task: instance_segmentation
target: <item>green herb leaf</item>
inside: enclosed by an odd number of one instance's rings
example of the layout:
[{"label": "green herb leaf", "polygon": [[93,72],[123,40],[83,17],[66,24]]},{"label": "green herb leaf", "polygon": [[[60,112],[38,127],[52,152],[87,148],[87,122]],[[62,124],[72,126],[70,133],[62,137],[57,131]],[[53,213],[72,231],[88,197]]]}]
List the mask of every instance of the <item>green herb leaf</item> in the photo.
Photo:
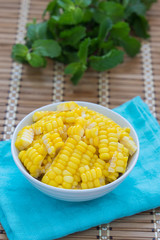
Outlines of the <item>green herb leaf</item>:
[{"label": "green herb leaf", "polygon": [[40,56],[37,54],[33,52],[34,53],[30,53],[30,58],[28,60],[29,64],[33,67],[45,67],[46,65],[46,61],[44,57]]},{"label": "green herb leaf", "polygon": [[57,0],[58,5],[64,9],[64,10],[68,10],[73,9],[74,10],[75,9],[75,5],[74,5],[73,1],[69,0]]},{"label": "green herb leaf", "polygon": [[87,68],[85,65],[83,68],[79,68],[71,78],[70,80],[71,80],[74,85],[77,85],[79,81],[82,77]]},{"label": "green herb leaf", "polygon": [[145,5],[148,10],[154,2],[157,2],[157,0],[141,0]]},{"label": "green herb leaf", "polygon": [[104,19],[101,23],[99,29],[98,38],[100,41],[104,41],[107,35],[111,29],[112,27],[112,21],[108,18],[106,19]]},{"label": "green herb leaf", "polygon": [[144,16],[138,16],[136,17],[135,17],[132,24],[133,26],[133,30],[135,31],[136,35],[142,38],[146,38],[145,39],[149,37],[150,36],[147,31],[149,30],[149,27],[148,22]]},{"label": "green herb leaf", "polygon": [[[133,58],[140,50],[140,41],[133,37],[134,35],[143,38],[148,38],[149,36],[148,32],[149,28],[148,22],[145,16],[146,14],[146,10],[150,8],[151,4],[157,0],[83,0],[51,0],[44,11],[43,18],[47,12],[48,13],[47,20],[37,24],[36,19],[26,25],[27,31],[25,38],[26,42],[26,45],[16,44],[12,50],[12,58],[17,61],[23,63],[28,63],[34,67],[44,67],[46,64],[46,57],[53,58],[58,61],[68,65],[65,70],[66,73],[71,75],[71,81],[76,85],[89,65],[98,71],[102,71],[110,69],[116,66],[123,61],[124,52]],[[124,51],[118,50],[123,47]]]},{"label": "green herb leaf", "polygon": [[47,57],[52,57],[50,58],[58,57],[61,53],[61,48],[60,46],[56,41],[52,40],[38,40],[33,43],[32,48],[34,49],[35,53],[36,53],[42,56]]},{"label": "green herb leaf", "polygon": [[80,62],[74,62],[76,63],[72,63],[68,65],[65,69],[65,74],[69,74],[72,75],[71,80],[74,85],[76,85],[79,81],[83,75],[87,68],[86,65]]},{"label": "green herb leaf", "polygon": [[101,72],[102,71],[108,70],[116,66],[120,63],[122,63],[123,59],[124,52],[120,50],[114,49],[113,48],[110,52],[105,55],[98,57],[99,56],[94,56],[90,57],[90,64],[92,68],[96,70]]},{"label": "green herb leaf", "polygon": [[92,0],[75,0],[75,4],[82,8],[86,8],[87,7],[92,3]]},{"label": "green herb leaf", "polygon": [[79,52],[78,50],[78,55],[80,59],[81,62],[86,63],[87,58],[88,54],[88,48],[90,44],[90,40],[91,42],[90,38],[88,38],[84,40],[80,45]]},{"label": "green herb leaf", "polygon": [[81,39],[85,37],[86,33],[86,28],[82,26],[77,26],[72,28],[71,28],[61,32],[60,34],[60,38],[64,39],[63,40],[63,44],[65,45],[76,46]]},{"label": "green herb leaf", "polygon": [[71,75],[75,74],[75,73],[80,67],[80,63],[78,62],[74,62],[70,64],[65,68],[65,71],[64,69],[65,74],[73,74]]},{"label": "green herb leaf", "polygon": [[64,53],[65,59],[66,60],[65,63],[66,64],[74,62],[78,62],[79,60],[79,56],[78,58],[77,52],[66,51],[62,52]]},{"label": "green herb leaf", "polygon": [[49,12],[51,16],[53,14],[57,6],[57,0],[54,0],[50,2],[49,3],[43,13],[42,17],[44,17],[45,16],[47,12]]},{"label": "green herb leaf", "polygon": [[103,50],[104,54],[108,53],[109,51],[115,47],[114,44],[115,43],[111,40],[106,41],[108,42],[101,42],[100,46],[99,47]]},{"label": "green herb leaf", "polygon": [[120,39],[126,36],[128,36],[129,32],[130,32],[130,28],[128,23],[124,22],[119,22],[115,24],[112,28],[111,33],[110,31],[110,36],[117,39]]},{"label": "green herb leaf", "polygon": [[81,9],[77,7],[77,8],[64,11],[64,13],[60,16],[59,23],[65,25],[73,25],[78,24],[82,21],[83,17],[83,13],[82,9]]},{"label": "green herb leaf", "polygon": [[108,17],[109,18],[114,22],[115,22],[119,21],[123,19],[124,11],[124,7],[120,4],[119,3],[102,1],[102,2],[99,3],[99,7],[98,10],[95,11],[94,18],[97,23],[101,23],[104,19]]},{"label": "green herb leaf", "polygon": [[26,56],[28,52],[28,48],[24,45],[20,44],[15,44],[17,45],[13,45],[12,50],[12,51],[11,55],[14,60],[20,62],[26,62]]},{"label": "green herb leaf", "polygon": [[32,42],[39,39],[46,39],[47,37],[47,22],[41,22],[43,23],[31,24],[29,25],[27,29],[27,40],[31,41]]},{"label": "green herb leaf", "polygon": [[133,14],[134,13],[140,16],[144,16],[146,12],[146,6],[140,1],[142,0],[130,0],[125,10],[125,12],[124,17],[127,18]]},{"label": "green herb leaf", "polygon": [[84,9],[83,12],[83,17],[82,22],[88,22],[92,20],[93,13],[94,12],[90,10],[92,9]]},{"label": "green herb leaf", "polygon": [[134,57],[140,50],[141,45],[139,41],[133,37],[128,36],[124,37],[121,41],[121,46],[123,46],[123,47],[127,53],[130,57]]}]

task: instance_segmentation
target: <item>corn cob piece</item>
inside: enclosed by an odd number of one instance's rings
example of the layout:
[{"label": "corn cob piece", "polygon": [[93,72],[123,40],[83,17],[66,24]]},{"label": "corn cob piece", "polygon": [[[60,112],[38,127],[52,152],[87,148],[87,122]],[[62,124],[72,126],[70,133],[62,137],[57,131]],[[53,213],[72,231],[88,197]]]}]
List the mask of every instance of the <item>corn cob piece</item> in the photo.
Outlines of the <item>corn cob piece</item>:
[{"label": "corn cob piece", "polygon": [[34,137],[34,133],[32,127],[28,127],[30,126],[26,127],[25,127],[18,133],[17,138],[15,144],[16,148],[21,151],[22,150],[26,149],[32,142]]},{"label": "corn cob piece", "polygon": [[86,166],[84,167],[83,167],[79,169],[81,176],[82,181],[81,185],[82,189],[87,189],[92,188],[99,187],[101,186],[100,179],[102,176],[102,172],[100,168],[88,169],[90,168]]},{"label": "corn cob piece", "polygon": [[34,113],[32,117],[34,122],[37,122],[38,121],[44,117],[50,115],[54,113],[55,113],[57,112],[47,111],[38,111]]},{"label": "corn cob piece", "polygon": [[61,111],[59,112],[66,111],[70,111],[80,106],[74,102],[66,102],[59,104],[57,107],[57,111]]},{"label": "corn cob piece", "polygon": [[79,115],[76,113],[72,111],[68,111],[66,112],[61,112],[57,114],[57,117],[61,117],[64,123],[67,124],[74,124],[76,120],[76,119]]},{"label": "corn cob piece", "polygon": [[[76,173],[79,167],[81,160],[82,157],[87,148],[87,143],[86,145],[83,141],[79,141],[74,150],[67,164],[66,170],[67,171],[63,172],[63,176],[64,174],[62,186],[65,188],[72,188],[75,178]],[[76,181],[75,185],[77,185],[79,183]]]},{"label": "corn cob piece", "polygon": [[44,159],[47,153],[44,145],[42,145],[38,143],[37,143],[32,147],[28,148],[26,151],[24,150],[19,153],[19,158],[23,164],[29,172],[33,177],[38,178],[40,176],[42,168],[41,166]]},{"label": "corn cob piece", "polygon": [[[62,174],[65,169],[70,157],[72,154],[77,144],[77,141],[72,138],[68,138],[64,146],[60,151],[54,160],[52,164],[44,176],[43,175],[42,182],[43,182],[49,185],[57,187],[58,186],[62,185],[63,179],[63,174]],[[70,179],[70,178],[71,177],[67,178]],[[71,180],[73,178],[72,176]],[[68,175],[68,170],[67,173]]]},{"label": "corn cob piece", "polygon": [[46,147],[48,154],[52,156],[53,157],[54,157],[57,151],[61,149],[60,148],[64,145],[64,143],[62,139],[58,133],[54,133],[50,132],[48,133],[44,135],[43,135],[42,139],[44,144]]},{"label": "corn cob piece", "polygon": [[106,183],[109,183],[116,180],[119,176],[119,173],[115,172],[109,172],[108,170],[110,166],[110,164],[108,161],[105,165],[104,169],[102,169],[103,176],[107,177],[106,178]]},{"label": "corn cob piece", "polygon": [[85,109],[87,108],[83,107],[80,107],[79,105],[79,107],[74,109],[71,111],[65,111],[57,113],[56,117],[57,116],[58,117],[62,117],[64,123],[72,124],[76,122],[76,119],[79,117],[83,117],[84,119],[85,115]]},{"label": "corn cob piece", "polygon": [[60,117],[56,118],[54,117],[50,120],[46,121],[43,119],[39,121],[32,125],[35,135],[39,135],[45,133],[47,133],[53,131],[58,131],[62,129],[63,129],[64,124],[63,123],[62,118]]},{"label": "corn cob piece", "polygon": [[125,147],[124,146],[124,145],[118,142],[118,146],[117,151],[122,153],[124,156],[125,157],[129,157],[129,150]]},{"label": "corn cob piece", "polygon": [[82,155],[80,166],[81,167],[87,165],[89,166],[92,159],[96,151],[96,148],[94,146],[90,145],[88,145],[85,151]]},{"label": "corn cob piece", "polygon": [[124,173],[126,169],[128,158],[129,157],[124,157],[124,155],[123,154],[119,152],[115,152],[111,160],[110,161],[110,165],[108,169],[108,172],[113,172]]},{"label": "corn cob piece", "polygon": [[131,156],[136,152],[137,148],[137,147],[131,136],[127,135],[129,136],[123,136],[120,141],[120,143],[124,145],[129,151],[129,153]]}]

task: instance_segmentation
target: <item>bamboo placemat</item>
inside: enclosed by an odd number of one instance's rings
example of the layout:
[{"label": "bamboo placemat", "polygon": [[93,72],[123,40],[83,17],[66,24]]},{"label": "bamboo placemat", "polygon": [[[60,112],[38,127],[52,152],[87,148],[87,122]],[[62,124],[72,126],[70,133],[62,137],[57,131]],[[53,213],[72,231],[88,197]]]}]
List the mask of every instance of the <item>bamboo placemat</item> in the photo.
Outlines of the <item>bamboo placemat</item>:
[{"label": "bamboo placemat", "polygon": [[[16,125],[26,114],[39,107],[56,101],[67,100],[78,100],[94,102],[108,107],[113,108],[138,95],[140,95],[146,102],[155,116],[160,122],[160,32],[159,28],[160,24],[160,0],[156,3],[148,13],[148,17],[151,27],[150,31],[151,37],[149,41],[143,41],[141,53],[135,59],[130,59],[126,57],[126,61],[115,69],[104,73],[100,73],[90,70],[86,73],[78,86],[74,86],[69,82],[69,78],[63,75],[64,65],[50,61],[46,69],[32,69],[27,66],[22,66],[12,61],[10,57],[11,48],[14,43],[23,43],[23,39],[25,34],[25,25],[27,21],[31,21],[35,17],[40,21],[42,12],[48,1],[36,0],[0,0],[0,140],[10,139]],[[73,234],[64,238],[66,240],[96,239],[131,240],[160,240],[160,208],[152,210],[133,216],[117,220],[109,224],[105,224],[80,233]],[[0,224],[0,240],[6,240],[7,238],[4,230]]]}]

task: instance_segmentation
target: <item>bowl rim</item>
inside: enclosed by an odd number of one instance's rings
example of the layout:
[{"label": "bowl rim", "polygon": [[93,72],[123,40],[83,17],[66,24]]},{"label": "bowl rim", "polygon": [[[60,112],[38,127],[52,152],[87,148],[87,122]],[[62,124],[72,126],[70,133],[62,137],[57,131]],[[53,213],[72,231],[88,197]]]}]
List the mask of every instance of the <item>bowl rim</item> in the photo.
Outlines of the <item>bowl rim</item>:
[{"label": "bowl rim", "polygon": [[41,111],[45,108],[47,107],[56,106],[61,103],[67,102],[71,102],[69,101],[59,101],[61,102],[57,102],[46,105],[43,106],[34,110],[25,116],[17,125],[12,136],[11,143],[11,150],[13,158],[15,163],[19,169],[28,180],[36,185],[38,185],[49,190],[53,190],[60,193],[79,193],[85,193],[98,192],[111,187],[115,185],[120,182],[121,183],[129,174],[133,169],[136,164],[137,161],[139,156],[139,152],[140,146],[138,137],[136,132],[134,128],[129,122],[129,121],[119,114],[110,109],[99,104],[83,101],[73,101],[76,103],[80,105],[85,103],[90,104],[93,106],[101,107],[99,108],[103,109],[107,109],[107,111],[111,112],[119,117],[125,122],[127,122],[127,123],[135,136],[136,140],[137,150],[135,154],[138,156],[134,159],[134,160],[130,168],[130,169],[125,170],[127,171],[114,181],[103,186],[97,187],[98,188],[84,189],[68,189],[60,188],[49,185],[46,184],[31,176],[24,167],[23,167],[21,162],[17,156],[16,157],[15,150],[16,152],[15,142],[17,134],[17,130],[22,123],[26,121],[29,117],[33,115],[33,113],[37,111]]}]

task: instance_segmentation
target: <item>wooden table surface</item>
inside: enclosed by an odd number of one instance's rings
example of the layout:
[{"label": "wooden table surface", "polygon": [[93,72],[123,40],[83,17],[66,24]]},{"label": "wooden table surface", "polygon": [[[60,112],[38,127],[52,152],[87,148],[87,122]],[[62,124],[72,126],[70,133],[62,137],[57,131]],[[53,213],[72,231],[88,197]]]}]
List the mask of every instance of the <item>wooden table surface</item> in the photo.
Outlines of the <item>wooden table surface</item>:
[{"label": "wooden table surface", "polygon": [[[22,66],[12,61],[10,57],[12,45],[15,43],[23,43],[23,39],[25,34],[25,27],[26,23],[34,18],[41,19],[41,15],[48,1],[36,0],[0,0],[0,140],[10,139],[16,125],[26,114],[39,107],[56,101],[67,100],[76,100],[94,102],[112,108],[117,106],[138,95],[142,97],[149,106],[152,112],[160,122],[160,27],[160,0],[154,4],[152,8],[148,13],[148,18],[151,26],[150,31],[151,38],[147,41],[142,41],[142,48],[140,54],[133,59],[126,57],[125,62],[109,72],[100,73],[90,70],[86,72],[83,78],[78,86],[73,86],[63,72],[64,65],[50,61],[46,69],[32,69],[27,66]],[[78,233],[62,238],[66,240],[94,239],[133,240],[156,240],[160,239],[160,209],[154,209],[137,215],[117,220],[109,224],[106,224]],[[7,237],[2,226],[0,224],[0,240],[5,240]]]}]

